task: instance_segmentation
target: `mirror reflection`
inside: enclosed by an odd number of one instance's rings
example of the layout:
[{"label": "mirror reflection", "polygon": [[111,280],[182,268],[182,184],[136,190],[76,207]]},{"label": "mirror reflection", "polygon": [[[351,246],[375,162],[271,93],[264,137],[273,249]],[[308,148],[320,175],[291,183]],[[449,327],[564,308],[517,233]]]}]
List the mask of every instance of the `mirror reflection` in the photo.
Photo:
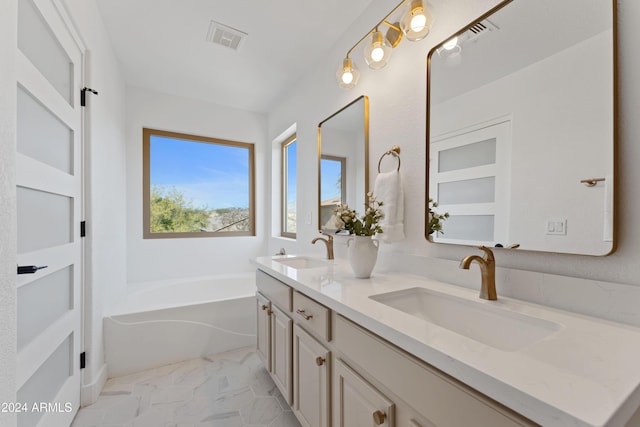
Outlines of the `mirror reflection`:
[{"label": "mirror reflection", "polygon": [[337,230],[333,211],[339,203],[346,204],[355,209],[363,205],[368,188],[368,100],[367,96],[361,96],[320,123],[318,137],[319,167],[319,228],[324,231],[331,232]]},{"label": "mirror reflection", "polygon": [[495,9],[432,50],[428,57],[428,197],[437,203],[436,214],[450,214],[441,224],[443,229],[427,235],[430,240],[441,243],[514,247],[528,250],[605,256],[613,250],[614,141],[613,78],[613,2],[600,0],[550,0],[522,1],[505,1]]}]

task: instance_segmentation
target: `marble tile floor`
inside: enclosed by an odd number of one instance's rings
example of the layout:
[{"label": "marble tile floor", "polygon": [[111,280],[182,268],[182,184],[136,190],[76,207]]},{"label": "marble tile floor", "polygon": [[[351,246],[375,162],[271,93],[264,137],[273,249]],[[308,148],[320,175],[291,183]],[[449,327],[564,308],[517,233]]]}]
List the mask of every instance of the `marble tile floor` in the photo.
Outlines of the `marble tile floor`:
[{"label": "marble tile floor", "polygon": [[165,366],[111,379],[106,383],[97,402],[80,410],[71,427],[300,427],[299,423],[280,393],[253,348],[247,348]]}]

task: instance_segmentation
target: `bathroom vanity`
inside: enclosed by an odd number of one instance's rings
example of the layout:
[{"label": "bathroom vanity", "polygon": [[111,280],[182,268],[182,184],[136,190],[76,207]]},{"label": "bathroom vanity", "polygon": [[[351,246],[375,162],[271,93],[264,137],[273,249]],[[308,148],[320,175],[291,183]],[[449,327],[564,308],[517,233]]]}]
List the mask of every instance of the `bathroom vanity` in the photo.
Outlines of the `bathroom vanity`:
[{"label": "bathroom vanity", "polygon": [[258,351],[275,382],[303,426],[338,426],[371,425],[413,427],[440,426],[527,426],[532,425],[611,426],[640,425],[640,414],[635,412],[640,404],[640,371],[637,367],[640,354],[640,329],[620,324],[500,297],[495,301],[480,300],[476,291],[402,273],[377,274],[368,280],[354,279],[347,263],[341,260],[330,261],[304,256],[278,256],[257,258]]}]

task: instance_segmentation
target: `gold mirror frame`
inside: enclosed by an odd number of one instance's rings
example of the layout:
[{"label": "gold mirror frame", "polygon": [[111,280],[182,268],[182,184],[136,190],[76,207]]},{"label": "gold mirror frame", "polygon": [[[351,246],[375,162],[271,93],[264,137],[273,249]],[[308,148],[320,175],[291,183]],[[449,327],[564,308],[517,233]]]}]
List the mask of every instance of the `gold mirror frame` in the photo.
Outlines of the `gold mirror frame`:
[{"label": "gold mirror frame", "polygon": [[[323,125],[327,130],[327,125],[332,119],[343,118],[349,112],[351,107],[357,106],[359,102],[362,102],[363,112],[361,122],[353,124],[362,130],[362,146],[359,152],[363,154],[362,164],[363,176],[357,176],[358,180],[362,179],[361,185],[364,190],[361,195],[363,205],[369,188],[369,100],[367,96],[362,95],[325,119],[318,124],[318,210],[318,229],[335,233],[336,229],[330,228],[324,228],[322,217],[322,169],[321,164],[323,158],[340,158],[346,170],[353,167],[353,159],[350,160],[334,152],[327,153],[323,153],[322,148],[322,131]],[[341,183],[343,199],[348,201],[354,197],[358,198],[357,193],[352,197],[348,192],[345,197],[344,193],[347,187],[346,178]],[[362,208],[355,203],[348,203],[351,208],[357,210]],[[358,116],[356,119],[360,120]]]},{"label": "gold mirror frame", "polygon": [[[610,237],[601,239],[608,244],[603,245],[603,249],[590,250],[573,245],[576,249],[557,249],[553,247],[541,247],[522,245],[521,249],[529,251],[599,256],[609,255],[615,251],[617,242],[617,224],[615,220],[617,204],[617,167],[616,154],[617,132],[616,128],[617,118],[617,109],[615,99],[617,92],[617,73],[616,69],[617,49],[616,1],[612,0],[606,4],[607,10],[607,18],[611,17],[611,27],[610,50],[606,50],[607,62],[603,60],[599,63],[611,65],[609,71],[612,76],[611,86],[607,85],[607,90],[611,92],[611,98],[606,104],[608,108],[610,102],[610,115],[605,116],[611,121],[610,137],[606,139],[606,148],[609,158],[606,159],[606,175],[613,186],[609,186],[609,218],[606,212],[602,215],[607,221],[602,222],[604,231],[599,233]],[[491,16],[512,3],[519,3],[512,0],[505,0],[471,23],[450,36],[443,42],[434,47],[427,56],[427,106],[426,129],[426,154],[427,162],[426,166],[425,213],[425,237],[430,243],[435,241],[430,236],[429,220],[430,216],[429,205],[431,180],[430,170],[434,163],[433,154],[431,148],[433,123],[432,112],[432,90],[434,82],[432,82],[432,60],[445,43],[455,37],[460,36],[477,25],[491,20]],[[595,175],[586,172],[577,179],[571,178],[571,182],[579,191],[597,185],[604,186],[604,173]],[[566,233],[572,225],[571,221],[562,223],[563,215],[560,215],[560,230]],[[458,243],[448,242],[435,242],[435,243],[466,245],[474,245],[478,242],[470,242],[462,241]],[[512,242],[506,241],[503,246],[507,248],[511,247],[515,248],[520,247],[519,242]],[[540,226],[541,231],[550,224],[548,218]],[[436,208],[436,213],[445,213],[446,209]],[[468,127],[469,123],[462,122],[460,129]],[[544,25],[538,24],[539,31],[544,31]],[[548,172],[542,172],[538,166],[540,176],[544,176]],[[604,197],[599,206],[605,206]],[[530,201],[531,206],[535,206],[536,201]],[[610,51],[611,54],[611,62],[607,59]],[[573,152],[575,157],[581,152]],[[607,211],[607,207],[603,207],[603,211]],[[591,62],[595,61],[592,54]],[[461,50],[464,54],[464,44]],[[567,33],[572,33],[565,28]],[[578,140],[574,135],[573,140]],[[505,56],[510,55],[506,51]],[[441,138],[441,134],[436,135]],[[480,86],[472,86],[476,88]]]}]

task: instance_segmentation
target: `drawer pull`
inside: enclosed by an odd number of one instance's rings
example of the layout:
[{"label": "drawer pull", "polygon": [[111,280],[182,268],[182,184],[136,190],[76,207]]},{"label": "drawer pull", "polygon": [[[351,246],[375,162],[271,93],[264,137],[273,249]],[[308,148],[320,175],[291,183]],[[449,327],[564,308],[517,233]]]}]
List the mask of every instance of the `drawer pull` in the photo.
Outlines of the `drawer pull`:
[{"label": "drawer pull", "polygon": [[373,418],[375,425],[381,425],[385,422],[386,416],[387,415],[383,412],[379,410],[373,413]]},{"label": "drawer pull", "polygon": [[263,304],[262,306],[261,304],[261,309],[263,310],[267,310],[268,308],[268,306]]},{"label": "drawer pull", "polygon": [[325,360],[326,359],[318,355],[315,360],[317,366],[322,366],[324,364]]},{"label": "drawer pull", "polygon": [[298,314],[304,318],[306,320],[310,320],[313,316],[309,314],[306,314],[306,313],[304,309],[297,309],[296,312]]}]

